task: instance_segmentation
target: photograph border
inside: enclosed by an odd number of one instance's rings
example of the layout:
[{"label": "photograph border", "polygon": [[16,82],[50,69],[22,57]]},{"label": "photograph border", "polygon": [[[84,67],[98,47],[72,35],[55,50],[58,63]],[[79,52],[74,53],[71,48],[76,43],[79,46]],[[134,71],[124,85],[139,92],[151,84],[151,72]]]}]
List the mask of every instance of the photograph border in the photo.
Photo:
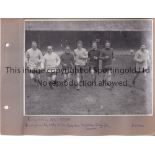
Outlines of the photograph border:
[{"label": "photograph border", "polygon": [[[23,110],[23,116],[29,116],[27,117],[38,116],[45,116],[64,117],[77,117],[81,116],[79,117],[85,116],[83,117],[91,116],[100,117],[102,116],[107,117],[111,116],[112,117],[119,117],[119,116],[123,117],[136,116],[138,117],[143,116],[141,117],[149,116],[153,116],[154,112],[153,93],[153,78],[154,74],[153,69],[154,68],[153,63],[153,58],[154,56],[153,49],[154,51],[153,44],[154,39],[153,36],[154,29],[153,28],[155,23],[153,19],[154,18],[114,18],[116,19],[110,18],[50,18],[52,19],[46,18],[48,19],[44,18],[46,19],[24,19],[24,47],[23,52],[24,60],[23,64],[25,69],[25,54],[24,56],[25,51],[25,47],[26,27],[25,29],[26,22],[32,21],[30,22],[41,21],[73,21],[105,21],[109,21],[113,20],[114,21],[131,20],[151,20],[152,22],[152,28],[151,32],[152,38],[152,48],[151,55],[152,67],[151,65],[152,71],[151,69],[152,78],[151,76],[152,82],[152,88],[151,86],[152,92],[152,101],[151,106],[152,104],[151,114],[136,114],[130,115],[132,114],[126,115],[94,115],[49,115],[51,114],[47,115],[43,114],[39,115],[32,115],[26,114],[25,101],[25,71],[23,74],[24,85],[23,86],[24,91],[23,92]],[[54,30],[53,31],[54,33]]]}]

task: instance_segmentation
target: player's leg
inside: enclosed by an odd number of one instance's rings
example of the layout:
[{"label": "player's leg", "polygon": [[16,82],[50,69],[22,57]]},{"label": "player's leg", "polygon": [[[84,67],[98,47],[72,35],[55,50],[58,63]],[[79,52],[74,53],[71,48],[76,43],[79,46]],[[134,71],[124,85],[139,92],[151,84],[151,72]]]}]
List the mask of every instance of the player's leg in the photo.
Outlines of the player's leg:
[{"label": "player's leg", "polygon": [[136,78],[137,79],[139,77],[140,73],[143,69],[141,64],[139,63],[137,63],[136,66],[136,74],[135,72],[134,77],[132,83],[135,87]]},{"label": "player's leg", "polygon": [[107,80],[109,83],[112,79],[112,74],[110,70],[108,70],[107,75]]},{"label": "player's leg", "polygon": [[80,89],[80,85],[81,77],[80,79],[81,74],[80,76],[81,72],[80,74],[80,66],[78,66],[80,65],[76,66],[77,71],[76,75],[77,87],[76,89],[79,90]]},{"label": "player's leg", "polygon": [[51,80],[51,76],[52,76],[50,72],[46,72],[46,78],[49,86],[50,88],[52,84]]},{"label": "player's leg", "polygon": [[107,73],[106,75],[107,69],[104,67],[106,66],[102,66],[102,70],[103,74],[102,72],[102,77],[105,81],[106,77]]},{"label": "player's leg", "polygon": [[35,81],[33,82],[36,82],[35,73],[33,73],[34,68],[30,67],[29,70],[30,70],[30,74],[29,74],[31,79]]},{"label": "player's leg", "polygon": [[64,73],[64,79],[65,87],[68,88],[68,73]]},{"label": "player's leg", "polygon": [[70,81],[71,77],[71,73],[68,73],[67,76],[68,81]]},{"label": "player's leg", "polygon": [[31,69],[30,78],[34,80],[34,82],[38,82],[39,79],[40,81],[40,73],[38,72],[38,68],[32,68],[31,66],[30,71]]},{"label": "player's leg", "polygon": [[[106,83],[110,83],[112,81],[112,77],[111,68],[109,66],[107,69],[106,67],[105,80],[108,82]],[[107,87],[111,90],[113,87],[110,85]]]},{"label": "player's leg", "polygon": [[77,83],[77,90],[81,89],[80,88],[80,73],[77,73],[76,77]]},{"label": "player's leg", "polygon": [[41,76],[40,73],[35,73],[34,75],[37,82],[39,81]]},{"label": "player's leg", "polygon": [[135,87],[135,82],[138,77],[139,77],[140,73],[135,73],[132,83]]},{"label": "player's leg", "polygon": [[69,89],[69,84],[71,76],[71,73],[69,73],[65,76],[67,76],[67,80],[66,78],[67,83],[66,88]]},{"label": "player's leg", "polygon": [[111,78],[108,78],[109,74],[108,75],[109,69],[105,66],[103,67],[104,71],[103,78],[104,80],[109,81],[107,80]]},{"label": "player's leg", "polygon": [[83,81],[84,77],[83,79],[83,75],[85,67],[84,66],[80,66],[80,81]]},{"label": "player's leg", "polygon": [[53,73],[51,78],[52,86],[53,88],[56,84],[56,75],[57,74]]},{"label": "player's leg", "polygon": [[96,80],[96,76],[95,72],[94,67],[91,67],[91,70],[90,70],[92,78],[92,81],[95,81]]},{"label": "player's leg", "polygon": [[41,77],[40,73],[36,73],[34,74],[35,76],[35,80],[36,78],[37,85],[39,88],[40,90],[40,83],[39,85],[40,81],[40,77]]},{"label": "player's leg", "polygon": [[64,72],[65,71],[63,75],[64,80],[63,78],[65,85],[65,87],[68,88],[67,86],[68,78],[68,69],[65,67],[63,67]]},{"label": "player's leg", "polygon": [[41,75],[39,74],[41,73],[36,73],[35,75],[37,80],[40,80]]},{"label": "player's leg", "polygon": [[64,73],[64,81],[67,81],[67,75],[68,74]]},{"label": "player's leg", "polygon": [[33,81],[35,78],[35,77],[33,73],[30,73],[30,77]]}]

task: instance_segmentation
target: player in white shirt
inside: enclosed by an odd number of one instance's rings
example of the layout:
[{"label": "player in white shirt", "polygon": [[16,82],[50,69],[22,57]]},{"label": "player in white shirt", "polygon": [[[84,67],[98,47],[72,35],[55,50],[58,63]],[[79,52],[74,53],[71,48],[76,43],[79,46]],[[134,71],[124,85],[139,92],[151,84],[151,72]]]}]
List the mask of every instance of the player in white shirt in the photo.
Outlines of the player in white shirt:
[{"label": "player in white shirt", "polygon": [[77,90],[81,89],[80,88],[80,83],[82,75],[83,69],[85,69],[85,68],[87,61],[88,57],[88,53],[86,49],[82,47],[84,46],[83,45],[82,41],[78,41],[77,43],[77,47],[74,51],[75,65],[76,69],[82,72],[80,73],[81,72],[77,72],[77,78],[76,76],[77,80]]},{"label": "player in white shirt", "polygon": [[56,70],[60,64],[60,57],[53,51],[53,47],[51,46],[47,46],[47,53],[44,55],[42,64],[42,68],[44,68],[46,72],[46,74],[49,84],[49,85],[52,89],[56,81]]},{"label": "player in white shirt", "polygon": [[[26,51],[25,62],[26,60],[26,67],[28,67],[31,72],[32,70],[31,74],[30,72],[30,78],[34,80],[36,82],[37,79],[40,79],[40,75],[38,71],[37,70],[41,69],[41,64],[43,56],[41,51],[37,48],[37,44],[36,41],[32,41],[32,47]],[[34,73],[33,70],[34,70],[35,70]]]},{"label": "player in white shirt", "polygon": [[144,73],[144,75],[146,75],[146,71],[148,68],[148,62],[150,61],[149,52],[146,48],[144,44],[142,44],[140,48],[135,54],[134,59],[136,62],[136,73],[132,82],[133,85],[135,85],[135,82],[138,77],[140,74],[140,73]]}]

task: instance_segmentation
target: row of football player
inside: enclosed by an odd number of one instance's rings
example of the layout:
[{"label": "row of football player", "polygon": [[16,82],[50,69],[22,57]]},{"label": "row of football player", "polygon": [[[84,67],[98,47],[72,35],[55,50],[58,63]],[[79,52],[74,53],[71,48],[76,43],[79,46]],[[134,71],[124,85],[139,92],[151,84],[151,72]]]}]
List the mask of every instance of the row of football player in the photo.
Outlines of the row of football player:
[{"label": "row of football player", "polygon": [[[43,56],[41,51],[37,48],[37,43],[34,41],[32,41],[32,47],[26,51],[26,66],[30,68],[28,69],[34,70],[41,69],[45,69],[47,78],[49,83],[54,83],[56,80],[56,76],[57,76],[55,71],[60,64],[62,65],[62,69],[68,69],[74,67],[72,66],[76,66],[76,69],[80,70],[85,69],[86,65],[87,64],[88,64],[90,68],[90,72],[92,76],[92,80],[96,80],[96,76],[95,69],[99,69],[99,60],[102,60],[102,66],[106,71],[105,76],[105,80],[110,81],[111,81],[111,76],[112,62],[114,58],[113,55],[113,49],[111,48],[111,44],[108,40],[105,44],[105,48],[103,50],[99,50],[97,46],[97,42],[92,42],[92,46],[91,50],[87,51],[83,46],[83,42],[78,40],[77,44],[77,48],[72,52],[70,47],[68,44],[65,48],[65,52],[59,57],[54,51],[52,46],[51,45],[47,46],[47,53]],[[147,63],[148,61],[148,51],[143,43],[140,48],[134,55],[134,59],[136,62],[136,68],[139,70],[146,70],[148,67]],[[82,73],[77,73],[76,76],[77,86],[77,90],[81,89],[80,88],[80,82],[83,77]],[[36,82],[40,78],[40,74],[38,74],[30,73],[30,77]],[[68,74],[64,74],[64,80],[69,82],[71,75],[70,73],[66,73]],[[137,72],[134,77],[133,82],[132,80],[133,85],[135,85],[135,81],[138,77],[139,75]],[[53,85],[50,85],[51,88],[53,88]]]}]

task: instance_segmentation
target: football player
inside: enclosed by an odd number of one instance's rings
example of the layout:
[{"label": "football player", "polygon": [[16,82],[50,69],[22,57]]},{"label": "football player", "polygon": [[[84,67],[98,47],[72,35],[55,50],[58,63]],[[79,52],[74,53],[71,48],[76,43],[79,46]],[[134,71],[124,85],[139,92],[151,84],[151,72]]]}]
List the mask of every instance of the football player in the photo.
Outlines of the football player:
[{"label": "football player", "polygon": [[[106,47],[102,50],[100,58],[102,61],[102,69],[104,70],[105,74],[105,80],[108,82],[112,80],[111,77],[112,79],[112,71],[111,73],[112,67],[112,63],[114,56],[113,48],[111,48],[111,43],[108,41],[106,41],[105,46]],[[111,88],[110,86],[107,88]]]},{"label": "football player", "polygon": [[77,47],[74,51],[75,65],[77,71],[78,71],[76,76],[77,84],[77,90],[81,89],[80,88],[80,82],[82,78],[83,80],[83,74],[84,70],[86,67],[86,65],[88,57],[88,53],[86,49],[84,48],[83,47],[83,43],[82,41],[78,41],[77,43]]},{"label": "football player", "polygon": [[144,73],[145,76],[146,74],[146,72],[148,68],[148,62],[150,61],[149,58],[149,51],[147,50],[145,45],[143,44],[142,44],[139,50],[135,53],[134,60],[136,63],[136,72],[132,82],[133,85],[135,85],[135,82],[138,77],[140,74],[140,73]]},{"label": "football player", "polygon": [[47,46],[47,53],[44,55],[42,65],[46,72],[46,74],[49,84],[50,88],[55,88],[53,87],[56,83],[57,69],[60,64],[60,57],[53,51],[53,47],[51,46]]},{"label": "football player", "polygon": [[72,69],[74,65],[74,57],[72,52],[71,51],[70,46],[67,45],[65,49],[65,51],[61,56],[61,63],[64,75],[64,80],[67,81],[67,88],[66,86],[67,90],[69,87],[69,83],[71,76],[70,68],[71,69]]},{"label": "football player", "polygon": [[92,44],[92,48],[89,52],[88,54],[88,58],[90,70],[92,77],[93,81],[96,80],[96,73],[99,68],[99,64],[100,52],[98,48],[97,47],[97,42],[93,42]]},{"label": "football player", "polygon": [[38,79],[40,79],[40,75],[38,70],[37,72],[37,70],[41,69],[41,64],[43,56],[41,51],[37,48],[37,43],[36,41],[32,41],[32,47],[26,51],[26,67],[28,67],[30,71],[30,78],[34,80],[34,82],[37,82]]}]

